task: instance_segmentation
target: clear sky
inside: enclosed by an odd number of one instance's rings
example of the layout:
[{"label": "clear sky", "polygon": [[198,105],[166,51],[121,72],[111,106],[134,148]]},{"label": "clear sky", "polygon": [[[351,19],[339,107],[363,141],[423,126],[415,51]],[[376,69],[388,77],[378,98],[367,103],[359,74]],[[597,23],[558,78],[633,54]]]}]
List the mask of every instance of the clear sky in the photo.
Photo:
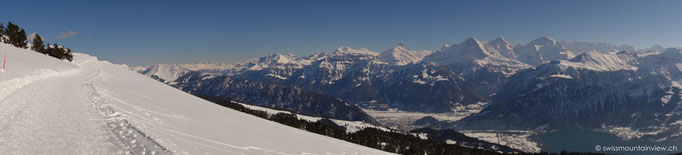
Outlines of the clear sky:
[{"label": "clear sky", "polygon": [[47,43],[57,42],[79,52],[87,53],[112,62],[139,65],[162,63],[185,63],[206,60],[229,63],[238,60],[263,56],[272,53],[292,53],[298,55],[306,55],[316,52],[330,52],[342,45],[348,45],[354,48],[367,48],[379,52],[401,43],[412,49],[438,49],[445,43],[458,43],[470,36],[483,40],[491,40],[500,35],[515,43],[524,43],[541,36],[549,36],[559,40],[577,40],[632,45],[638,48],[645,48],[657,44],[667,47],[682,47],[682,1],[662,0],[621,1],[609,0],[580,0],[562,1],[542,0],[514,1],[510,0],[432,1],[371,0],[367,1],[305,0],[299,1],[279,0],[203,1],[199,0],[185,1],[142,1],[138,0],[92,1],[16,1],[2,1],[0,9],[0,22],[11,21],[26,29],[28,33],[34,32],[40,34]]}]

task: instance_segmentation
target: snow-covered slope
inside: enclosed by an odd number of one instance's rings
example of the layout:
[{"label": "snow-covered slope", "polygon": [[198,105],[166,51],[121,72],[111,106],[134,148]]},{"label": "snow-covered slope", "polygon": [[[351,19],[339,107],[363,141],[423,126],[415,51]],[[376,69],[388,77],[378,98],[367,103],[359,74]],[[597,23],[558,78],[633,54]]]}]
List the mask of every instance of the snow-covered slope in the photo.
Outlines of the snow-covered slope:
[{"label": "snow-covered slope", "polygon": [[566,61],[562,60],[558,60],[560,66],[569,67],[599,71],[607,71],[630,70],[637,70],[638,63],[633,56],[625,53],[617,54],[616,53],[610,54],[602,54],[594,52],[586,52]]},{"label": "snow-covered slope", "polygon": [[193,96],[117,65],[83,54],[74,53],[74,62],[65,62],[28,50],[15,48],[5,44],[0,44],[0,52],[8,52],[7,69],[0,73],[0,150],[0,154],[123,154],[130,153],[137,154],[148,153],[165,154],[169,153],[180,154],[361,154],[388,154],[384,152],[289,127],[219,106]]}]

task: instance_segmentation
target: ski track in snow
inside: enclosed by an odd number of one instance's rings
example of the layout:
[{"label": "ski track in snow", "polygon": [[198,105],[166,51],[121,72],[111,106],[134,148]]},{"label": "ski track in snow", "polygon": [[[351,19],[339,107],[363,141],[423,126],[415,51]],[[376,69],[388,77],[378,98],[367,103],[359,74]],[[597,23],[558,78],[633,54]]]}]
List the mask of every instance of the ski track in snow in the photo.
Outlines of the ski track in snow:
[{"label": "ski track in snow", "polygon": [[[300,130],[218,106],[128,70],[84,54],[75,53],[73,63],[64,62],[36,53],[0,44],[0,48],[15,56],[12,63],[17,69],[0,72],[0,154],[391,154],[385,152]],[[25,63],[38,61],[43,63]]]},{"label": "ski track in snow", "polygon": [[0,103],[2,110],[0,117],[0,148],[0,154],[53,154],[57,149],[60,154],[125,154],[126,150],[121,150],[118,143],[107,131],[107,127],[99,120],[91,118],[98,118],[96,111],[89,103],[88,94],[82,88],[82,83],[73,82],[73,78],[78,78],[87,73],[77,70],[70,70],[59,75],[55,72],[43,71],[36,75],[10,80],[2,84],[13,83],[13,87],[7,87],[3,90],[12,92],[1,92],[6,94]]}]

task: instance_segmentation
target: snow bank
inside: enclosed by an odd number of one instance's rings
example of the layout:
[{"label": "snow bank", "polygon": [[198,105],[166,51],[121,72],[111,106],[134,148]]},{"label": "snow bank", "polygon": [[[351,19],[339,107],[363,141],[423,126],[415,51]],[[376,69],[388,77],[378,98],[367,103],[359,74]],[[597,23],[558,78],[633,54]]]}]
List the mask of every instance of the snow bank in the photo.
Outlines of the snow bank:
[{"label": "snow bank", "polygon": [[0,54],[2,57],[6,56],[5,69],[1,69],[0,65],[0,100],[4,99],[8,95],[26,85],[39,80],[51,77],[76,73],[77,66],[58,59],[44,55],[28,49],[20,49],[8,44],[0,43]]}]

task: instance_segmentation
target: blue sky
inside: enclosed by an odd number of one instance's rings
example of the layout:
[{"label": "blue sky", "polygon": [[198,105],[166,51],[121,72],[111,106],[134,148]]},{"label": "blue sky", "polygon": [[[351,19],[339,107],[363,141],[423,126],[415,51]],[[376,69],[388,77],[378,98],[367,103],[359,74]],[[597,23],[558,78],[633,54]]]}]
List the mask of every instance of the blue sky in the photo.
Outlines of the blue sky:
[{"label": "blue sky", "polygon": [[221,62],[234,62],[238,60],[262,56],[272,53],[292,53],[298,55],[332,51],[342,45],[348,45],[354,48],[367,48],[379,52],[401,43],[412,49],[438,49],[445,43],[458,43],[471,36],[483,40],[491,40],[500,35],[515,43],[524,43],[541,36],[549,36],[559,40],[577,40],[632,45],[638,48],[645,48],[657,44],[669,47],[682,47],[682,1],[654,1],[648,0],[632,1],[590,0],[553,1],[549,0],[509,1],[498,0],[468,1],[403,1],[399,0],[345,1],[312,0],[294,1],[277,0],[209,1],[124,1],[14,1],[4,2],[0,12],[0,22],[12,21],[30,32],[39,33],[47,43],[56,42],[69,47],[75,51],[94,55],[104,60],[135,65],[143,65],[159,63],[185,63],[206,60]]}]

